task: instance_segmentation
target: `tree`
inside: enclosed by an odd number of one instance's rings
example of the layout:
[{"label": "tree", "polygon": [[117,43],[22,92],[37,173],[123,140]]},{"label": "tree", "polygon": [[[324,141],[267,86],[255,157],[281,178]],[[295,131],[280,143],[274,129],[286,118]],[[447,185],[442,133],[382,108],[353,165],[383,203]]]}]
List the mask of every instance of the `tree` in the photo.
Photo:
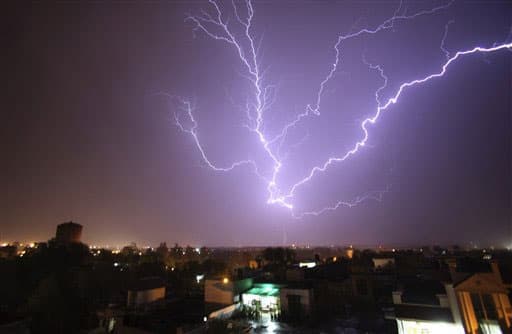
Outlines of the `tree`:
[{"label": "tree", "polygon": [[262,258],[269,263],[275,265],[283,265],[292,264],[295,260],[295,252],[291,249],[285,249],[281,247],[276,248],[267,248],[263,250],[262,254]]}]

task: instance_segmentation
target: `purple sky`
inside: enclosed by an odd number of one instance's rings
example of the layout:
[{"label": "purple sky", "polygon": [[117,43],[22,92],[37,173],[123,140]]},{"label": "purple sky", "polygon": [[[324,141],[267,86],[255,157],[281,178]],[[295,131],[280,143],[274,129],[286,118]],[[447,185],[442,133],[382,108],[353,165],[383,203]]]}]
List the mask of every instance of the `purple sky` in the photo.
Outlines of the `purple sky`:
[{"label": "purple sky", "polygon": [[[343,207],[316,217],[293,219],[288,209],[268,204],[266,186],[247,165],[223,174],[207,168],[192,138],[174,125],[175,106],[156,92],[167,92],[194,100],[198,135],[210,159],[223,167],[241,159],[257,159],[261,173],[271,173],[272,165],[254,134],[244,129],[245,113],[239,108],[253,92],[243,75],[245,70],[233,47],[198,32],[184,17],[212,8],[204,2],[141,4],[10,4],[3,21],[9,34],[3,44],[9,60],[5,61],[3,141],[2,208],[0,212],[0,240],[45,240],[53,235],[56,224],[72,219],[84,225],[85,242],[107,244],[174,242],[197,245],[260,245],[290,243],[333,244],[439,243],[446,244],[475,242],[481,245],[505,246],[512,242],[511,51],[465,56],[452,65],[444,77],[410,89],[372,126],[367,146],[349,160],[336,165],[298,190],[293,202],[296,213],[319,209],[342,200],[351,201],[368,192],[387,190],[380,201],[367,200],[352,208]],[[369,69],[362,59],[382,66],[389,80],[381,94],[383,101],[391,97],[402,83],[436,72],[446,60],[440,46],[446,23],[452,20],[444,46],[451,52],[510,41],[512,5],[508,3],[460,2],[437,13],[395,23],[392,29],[346,41],[341,47],[340,65],[324,91],[321,117],[310,117],[291,132],[281,152],[283,167],[277,182],[286,189],[331,155],[344,153],[363,135],[359,124],[376,109],[374,94],[383,82],[376,71]],[[336,36],[367,27],[374,28],[393,15],[399,3],[254,2],[253,34],[260,45],[258,59],[267,83],[277,85],[276,102],[265,115],[263,130],[271,138],[309,104],[314,104],[319,85],[333,65]],[[407,15],[447,3],[404,2]]]}]

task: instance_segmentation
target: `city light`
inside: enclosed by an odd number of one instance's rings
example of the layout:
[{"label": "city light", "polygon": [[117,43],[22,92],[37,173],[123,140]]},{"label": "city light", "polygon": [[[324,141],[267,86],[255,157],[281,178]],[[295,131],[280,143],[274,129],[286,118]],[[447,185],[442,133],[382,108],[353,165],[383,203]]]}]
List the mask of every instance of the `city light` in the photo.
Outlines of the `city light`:
[{"label": "city light", "polygon": [[301,262],[299,263],[299,267],[312,268],[314,268],[316,266],[316,262],[312,261],[307,261],[309,262]]}]

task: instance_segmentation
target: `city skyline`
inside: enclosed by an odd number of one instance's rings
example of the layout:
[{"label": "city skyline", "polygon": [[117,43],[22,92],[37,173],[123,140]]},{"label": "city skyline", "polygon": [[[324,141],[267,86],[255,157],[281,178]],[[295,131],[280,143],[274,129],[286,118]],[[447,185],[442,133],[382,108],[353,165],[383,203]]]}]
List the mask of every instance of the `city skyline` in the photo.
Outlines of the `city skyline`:
[{"label": "city skyline", "polygon": [[[312,249],[316,248],[339,249],[345,249],[349,248],[358,249],[365,249],[378,251],[391,252],[409,250],[419,251],[426,247],[429,248],[440,247],[444,249],[459,249],[467,251],[476,250],[487,250],[491,251],[498,250],[512,250],[512,244],[506,245],[486,244],[476,241],[472,241],[460,243],[453,242],[443,243],[409,243],[399,242],[377,243],[358,243],[345,242],[326,244],[297,243],[295,242],[284,243],[275,245],[261,244],[234,245],[216,244],[197,244],[179,240],[163,239],[155,243],[131,240],[125,240],[119,243],[98,243],[93,240],[87,238],[87,233],[86,238],[82,239],[80,234],[79,240],[92,249],[104,249],[116,252],[127,246],[153,250],[165,243],[169,247],[179,246],[180,247],[190,247],[196,251],[201,248],[222,249],[260,249],[270,247],[282,247],[294,249]],[[10,240],[0,239],[0,247],[14,246],[22,248],[36,248],[40,245],[57,240],[55,231],[59,226],[71,223],[84,227],[75,221],[67,221],[55,225],[52,232],[47,236],[37,239],[17,239],[15,238]]]}]

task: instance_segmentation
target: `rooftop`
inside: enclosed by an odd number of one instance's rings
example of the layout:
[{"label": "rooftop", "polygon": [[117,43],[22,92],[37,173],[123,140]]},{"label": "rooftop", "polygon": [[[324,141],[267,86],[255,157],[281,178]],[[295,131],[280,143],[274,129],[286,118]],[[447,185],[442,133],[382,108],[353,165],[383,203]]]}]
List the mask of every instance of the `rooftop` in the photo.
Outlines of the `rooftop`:
[{"label": "rooftop", "polygon": [[410,305],[396,304],[395,307],[395,313],[397,318],[404,319],[411,319],[418,320],[433,321],[454,322],[452,314],[450,308],[435,307],[414,305]]},{"label": "rooftop", "polygon": [[279,285],[268,283],[263,283],[261,284],[256,284],[250,289],[243,294],[246,294],[264,296],[278,296],[280,291],[281,286]]},{"label": "rooftop", "polygon": [[77,227],[81,227],[83,226],[79,224],[72,221],[68,221],[70,222],[65,222],[58,225],[58,227],[65,226],[72,226]]},{"label": "rooftop", "polygon": [[134,291],[139,291],[148,290],[165,287],[165,283],[163,279],[159,277],[146,277],[133,282],[130,286],[129,290]]}]

